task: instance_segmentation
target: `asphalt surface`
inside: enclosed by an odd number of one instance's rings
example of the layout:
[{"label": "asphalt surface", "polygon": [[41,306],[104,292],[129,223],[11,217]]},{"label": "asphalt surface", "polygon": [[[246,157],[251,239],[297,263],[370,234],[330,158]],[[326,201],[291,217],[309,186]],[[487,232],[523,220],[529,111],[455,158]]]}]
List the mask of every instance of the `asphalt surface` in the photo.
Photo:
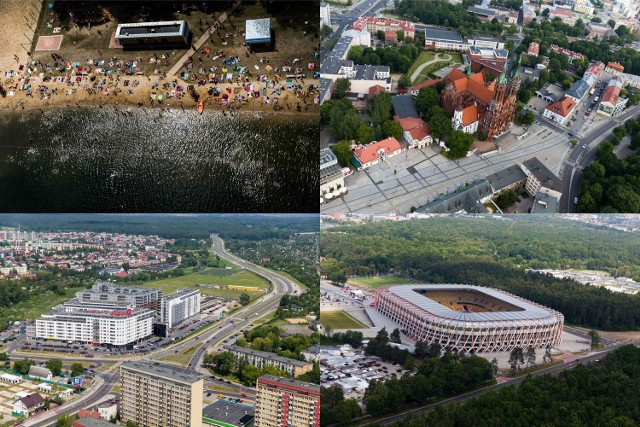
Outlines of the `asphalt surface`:
[{"label": "asphalt surface", "polygon": [[[29,359],[46,361],[52,357],[61,359],[63,363],[76,361],[91,362],[95,363],[97,367],[105,361],[118,363],[125,360],[132,360],[153,361],[174,353],[193,347],[198,342],[204,343],[192,356],[186,367],[182,371],[203,376],[205,380],[205,395],[209,385],[224,385],[228,389],[233,389],[235,393],[224,392],[225,396],[241,397],[243,393],[250,399],[256,394],[253,388],[234,383],[222,382],[209,374],[206,370],[200,367],[201,360],[208,347],[223,340],[227,337],[246,328],[256,320],[275,309],[279,303],[280,297],[284,294],[300,293],[301,289],[292,280],[259,266],[253,264],[225,251],[223,240],[216,235],[212,235],[213,243],[212,251],[222,258],[240,266],[265,278],[274,284],[272,291],[245,307],[241,308],[218,323],[202,332],[195,332],[197,338],[184,342],[180,341],[169,348],[161,349],[146,355],[121,356],[120,358],[87,358],[74,356],[68,357],[63,354],[52,356],[39,356],[35,354],[29,354]],[[75,414],[79,409],[91,406],[105,398],[119,379],[119,371],[112,374],[97,373],[105,382],[96,389],[89,390],[90,398],[75,402],[61,408],[58,413]],[[54,426],[57,416],[30,424],[34,427]],[[10,358],[17,359],[24,357],[15,355]],[[17,340],[11,343],[17,346]]]}]

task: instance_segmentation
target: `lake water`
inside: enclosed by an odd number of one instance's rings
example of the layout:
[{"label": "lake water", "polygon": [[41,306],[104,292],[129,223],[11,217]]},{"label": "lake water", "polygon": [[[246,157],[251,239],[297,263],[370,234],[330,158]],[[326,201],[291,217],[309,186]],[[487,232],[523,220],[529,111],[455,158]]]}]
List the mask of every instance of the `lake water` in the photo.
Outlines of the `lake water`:
[{"label": "lake water", "polygon": [[319,123],[316,117],[301,118],[286,114],[266,116],[260,121],[254,113],[243,113],[233,117],[212,111],[199,115],[193,111],[105,107],[101,108],[81,108],[0,114],[0,211],[7,212],[318,212],[318,157]]}]

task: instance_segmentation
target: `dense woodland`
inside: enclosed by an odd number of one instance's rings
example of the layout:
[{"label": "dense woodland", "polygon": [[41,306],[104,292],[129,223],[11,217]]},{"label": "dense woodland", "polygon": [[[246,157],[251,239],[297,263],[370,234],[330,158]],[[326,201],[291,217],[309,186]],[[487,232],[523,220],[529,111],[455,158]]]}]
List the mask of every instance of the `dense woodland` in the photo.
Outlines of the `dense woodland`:
[{"label": "dense woodland", "polygon": [[436,427],[483,427],[507,425],[514,427],[543,426],[574,427],[633,427],[640,424],[640,400],[636,398],[640,393],[640,349],[630,346],[625,346],[611,353],[599,362],[586,365],[579,365],[572,369],[565,371],[557,377],[547,376],[528,378],[519,386],[510,386],[475,397],[464,404],[437,409],[422,417],[414,417],[395,424],[396,427],[413,426]]},{"label": "dense woodland", "polygon": [[[624,160],[620,159],[613,150],[620,143],[629,144],[631,148],[637,150],[640,146],[640,119],[635,120],[630,119],[625,122],[624,127],[615,128],[611,137],[600,145],[594,162],[584,169],[579,200],[579,210],[584,213],[601,212],[609,213],[613,212],[636,213],[640,212],[640,156],[637,152]],[[630,143],[621,141],[628,135]]]},{"label": "dense woodland", "polygon": [[23,231],[79,231],[112,232],[135,234],[157,235],[167,238],[208,238],[211,233],[217,233],[224,239],[228,238],[252,240],[261,240],[269,238],[288,238],[291,233],[317,231],[318,227],[317,215],[252,215],[248,214],[188,215],[140,215],[76,214],[54,215],[24,214],[2,214],[0,218],[0,226],[21,227]]},{"label": "dense woodland", "polygon": [[[374,417],[390,413],[406,405],[424,404],[438,398],[450,397],[479,386],[492,383],[494,379],[492,363],[478,356],[466,356],[457,353],[447,352],[441,355],[440,349],[437,345],[437,352],[422,352],[418,358],[424,359],[416,371],[415,375],[405,375],[400,378],[394,378],[383,381],[371,381],[365,393],[364,402],[368,414]],[[341,390],[336,386],[322,388],[321,403],[321,425],[324,426],[335,423],[347,426],[352,419],[360,415],[354,406],[354,400],[345,400]],[[390,335],[383,329],[371,340],[367,349],[367,354],[377,354],[381,351],[387,351],[388,343],[393,341],[394,332]],[[413,365],[413,358],[406,359]],[[412,370],[413,366],[405,367]]]},{"label": "dense woodland", "polygon": [[603,288],[583,285],[568,279],[557,279],[547,275],[526,272],[528,268],[588,269],[609,271],[612,275],[640,278],[640,267],[636,264],[640,256],[640,236],[636,233],[627,233],[595,227],[554,216],[531,215],[507,218],[491,217],[442,217],[393,223],[385,222],[338,228],[323,233],[321,240],[321,273],[333,280],[343,281],[349,276],[361,276],[383,274],[396,274],[413,278],[420,282],[472,284],[502,289],[563,312],[568,323],[609,330],[637,329],[640,325],[640,296],[611,292]]}]

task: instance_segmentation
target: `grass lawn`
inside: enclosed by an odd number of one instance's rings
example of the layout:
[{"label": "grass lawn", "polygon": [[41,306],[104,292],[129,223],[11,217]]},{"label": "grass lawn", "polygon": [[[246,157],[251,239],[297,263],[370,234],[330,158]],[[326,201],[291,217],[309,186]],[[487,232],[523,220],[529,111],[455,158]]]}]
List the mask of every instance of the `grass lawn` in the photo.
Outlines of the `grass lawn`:
[{"label": "grass lawn", "polygon": [[234,275],[243,271],[239,269],[229,269],[212,267],[208,267],[196,273],[199,275],[205,275],[217,277],[225,277],[229,276]]},{"label": "grass lawn", "polygon": [[72,298],[82,288],[72,288],[66,290],[64,295],[59,295],[49,291],[40,291],[34,292],[30,299],[21,302],[8,307],[3,307],[0,311],[0,324],[4,324],[6,321],[27,320],[33,320],[37,318],[57,305]]},{"label": "grass lawn", "polygon": [[191,347],[185,350],[161,358],[161,360],[164,360],[177,362],[183,365],[187,364],[191,358],[194,353],[203,345],[199,344]]},{"label": "grass lawn", "polygon": [[432,74],[436,71],[449,65],[451,61],[439,61],[429,65],[424,68],[418,76],[417,79],[412,82],[413,86],[423,82],[428,78],[433,79],[438,78]]},{"label": "grass lawn", "polygon": [[388,285],[410,284],[417,282],[413,279],[410,279],[401,277],[391,276],[384,276],[380,277],[374,277],[366,278],[350,279],[354,282],[362,284],[372,288],[376,288],[381,286]]},{"label": "grass lawn", "polygon": [[411,67],[407,72],[406,75],[411,76],[415,71],[418,67],[427,62],[434,59],[434,52],[430,51],[422,51]]},{"label": "grass lawn", "polygon": [[[209,284],[225,286],[231,285],[256,287],[265,289],[269,287],[269,282],[254,273],[247,271],[243,271],[230,276],[215,276],[207,274],[201,274],[197,273],[188,275],[155,281],[145,283],[142,287],[153,287],[161,289],[165,293],[170,293],[183,288],[193,288],[198,284]],[[206,288],[201,288],[204,294]]]},{"label": "grass lawn", "polygon": [[333,312],[323,312],[320,317],[320,321],[323,326],[331,328],[332,330],[341,329],[366,329],[367,327],[359,321],[352,316],[347,313],[343,311],[337,311]]}]

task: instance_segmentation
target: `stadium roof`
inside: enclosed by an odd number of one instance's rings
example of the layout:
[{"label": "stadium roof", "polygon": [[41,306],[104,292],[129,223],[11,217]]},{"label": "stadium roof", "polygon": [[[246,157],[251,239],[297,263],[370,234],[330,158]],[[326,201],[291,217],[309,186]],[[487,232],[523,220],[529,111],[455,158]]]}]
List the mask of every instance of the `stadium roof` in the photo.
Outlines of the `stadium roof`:
[{"label": "stadium roof", "polygon": [[[528,320],[546,318],[553,315],[550,311],[518,297],[493,289],[479,286],[456,284],[419,284],[415,285],[401,285],[388,288],[389,292],[425,311],[440,317],[455,320],[473,322]],[[515,306],[521,309],[521,311],[497,312],[464,312],[452,310],[426,296],[420,295],[415,290],[458,290],[477,291]]]}]

